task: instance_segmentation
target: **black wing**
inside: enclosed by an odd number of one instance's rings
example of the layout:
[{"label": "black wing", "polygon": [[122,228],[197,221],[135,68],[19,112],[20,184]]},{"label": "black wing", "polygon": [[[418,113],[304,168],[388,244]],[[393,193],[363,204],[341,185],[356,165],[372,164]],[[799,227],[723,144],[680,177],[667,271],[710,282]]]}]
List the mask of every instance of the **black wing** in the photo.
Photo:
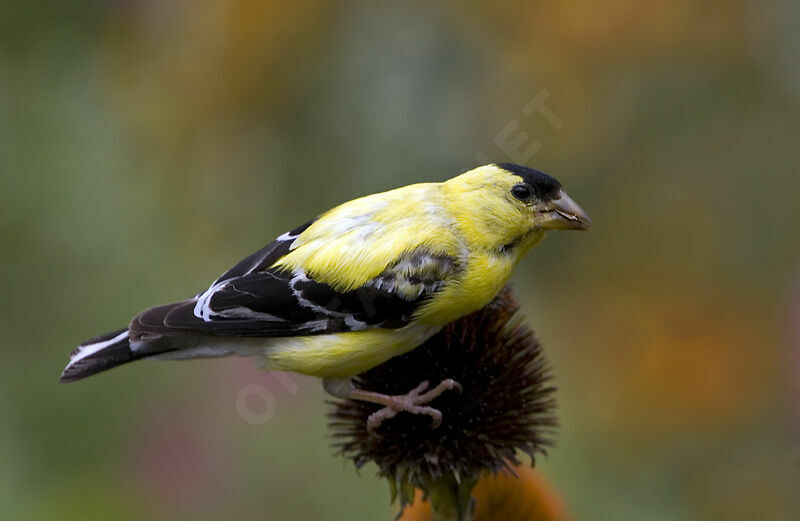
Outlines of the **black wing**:
[{"label": "black wing", "polygon": [[398,260],[383,273],[360,288],[345,292],[341,292],[326,284],[315,281],[302,272],[279,271],[269,267],[289,251],[295,237],[309,225],[281,237],[273,243],[243,261],[220,277],[207,291],[187,301],[149,309],[135,317],[130,326],[132,340],[148,340],[166,336],[207,336],[274,337],[325,334],[379,328],[399,328],[408,324],[421,304],[443,285],[445,280],[458,269],[458,263],[450,257],[422,252],[413,252]]},{"label": "black wing", "polygon": [[315,221],[313,219],[305,224],[295,229],[280,236],[273,242],[241,261],[232,268],[227,271],[212,284],[212,287],[219,282],[242,276],[267,268],[289,252],[295,239]]}]

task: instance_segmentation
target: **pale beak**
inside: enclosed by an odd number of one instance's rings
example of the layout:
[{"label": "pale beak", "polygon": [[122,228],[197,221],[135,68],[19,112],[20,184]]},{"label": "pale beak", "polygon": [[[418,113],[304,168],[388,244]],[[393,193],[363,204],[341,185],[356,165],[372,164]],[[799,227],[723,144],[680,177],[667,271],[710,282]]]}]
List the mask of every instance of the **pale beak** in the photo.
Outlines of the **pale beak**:
[{"label": "pale beak", "polygon": [[591,227],[592,221],[585,211],[578,206],[562,189],[557,198],[551,200],[543,204],[540,213],[541,222],[540,227],[544,229],[569,230],[587,230]]}]

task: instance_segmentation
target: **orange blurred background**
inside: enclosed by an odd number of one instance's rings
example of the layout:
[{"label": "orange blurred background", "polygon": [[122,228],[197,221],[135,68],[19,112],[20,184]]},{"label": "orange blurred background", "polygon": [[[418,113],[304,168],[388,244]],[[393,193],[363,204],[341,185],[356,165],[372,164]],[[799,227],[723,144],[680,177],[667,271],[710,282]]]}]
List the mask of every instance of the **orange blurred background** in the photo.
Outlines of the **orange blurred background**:
[{"label": "orange blurred background", "polygon": [[556,176],[596,222],[591,234],[554,234],[520,266],[513,282],[555,368],[561,423],[559,445],[539,466],[577,519],[738,521],[800,519],[797,380],[800,375],[800,177],[797,173],[800,120],[800,7],[790,0],[553,2],[490,1],[401,3],[226,0],[50,0],[0,6],[0,269],[0,414],[0,518],[20,520],[81,519],[241,519],[298,520],[391,519],[387,487],[369,467],[358,474],[328,448],[322,392],[314,379],[261,373],[247,360],[136,364],[68,387],[56,383],[71,348],[91,335],[119,327],[143,307],[192,295],[236,261],[319,212],[353,197],[415,182],[446,179],[488,160],[526,163]]}]

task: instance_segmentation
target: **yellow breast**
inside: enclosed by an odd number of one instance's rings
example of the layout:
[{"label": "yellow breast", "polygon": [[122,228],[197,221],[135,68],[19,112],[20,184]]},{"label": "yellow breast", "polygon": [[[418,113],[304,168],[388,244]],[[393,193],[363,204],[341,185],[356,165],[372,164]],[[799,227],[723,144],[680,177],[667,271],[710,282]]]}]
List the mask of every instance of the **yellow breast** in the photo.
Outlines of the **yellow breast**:
[{"label": "yellow breast", "polygon": [[511,275],[518,259],[514,256],[487,254],[481,255],[473,253],[470,257],[465,271],[455,280],[448,283],[443,290],[421,308],[417,315],[419,323],[432,326],[442,326],[482,307],[489,303],[506,283]]}]

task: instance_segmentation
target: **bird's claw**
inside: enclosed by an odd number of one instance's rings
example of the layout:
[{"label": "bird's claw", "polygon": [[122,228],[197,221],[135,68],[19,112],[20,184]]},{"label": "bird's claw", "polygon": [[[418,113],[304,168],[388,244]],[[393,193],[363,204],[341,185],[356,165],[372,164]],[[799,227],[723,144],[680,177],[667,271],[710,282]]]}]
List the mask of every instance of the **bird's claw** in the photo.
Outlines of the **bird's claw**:
[{"label": "bird's claw", "polygon": [[369,416],[367,423],[367,429],[371,436],[382,437],[375,431],[384,421],[393,418],[400,412],[408,412],[412,414],[421,414],[431,416],[431,429],[437,429],[442,424],[442,413],[437,409],[425,405],[447,391],[455,389],[460,393],[462,389],[461,385],[453,379],[445,379],[432,389],[427,390],[430,384],[427,380],[422,382],[414,389],[404,395],[396,395],[388,397],[389,401],[387,405]]}]

